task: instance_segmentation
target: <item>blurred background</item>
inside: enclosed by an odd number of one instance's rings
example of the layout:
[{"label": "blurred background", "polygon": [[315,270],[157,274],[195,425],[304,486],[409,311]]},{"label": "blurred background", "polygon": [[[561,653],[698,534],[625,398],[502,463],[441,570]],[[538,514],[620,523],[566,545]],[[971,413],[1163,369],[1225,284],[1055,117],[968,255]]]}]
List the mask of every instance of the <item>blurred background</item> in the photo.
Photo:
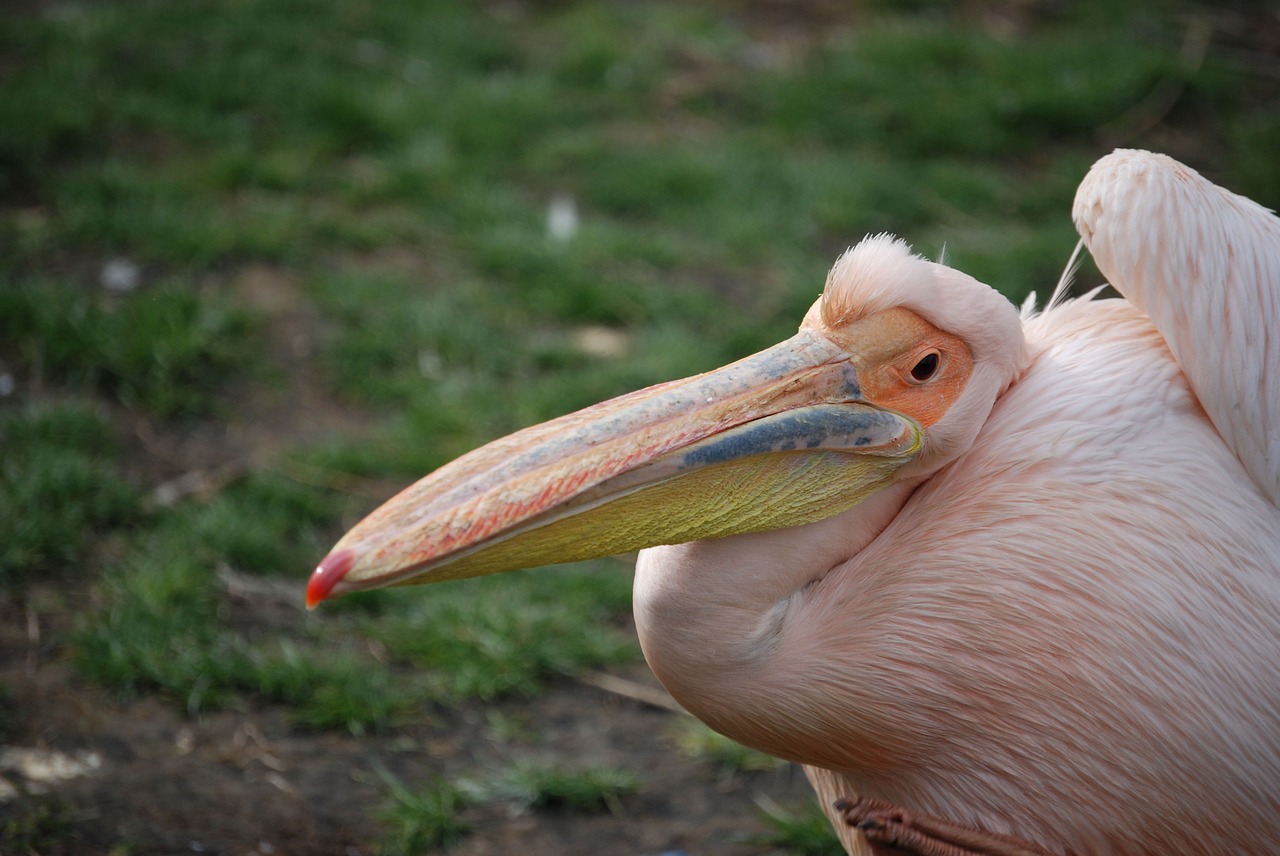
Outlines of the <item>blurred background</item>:
[{"label": "blurred background", "polygon": [[[891,231],[1018,299],[1051,290],[1077,240],[1068,215],[1075,186],[1093,161],[1118,145],[1163,151],[1272,209],[1280,205],[1280,11],[1270,2],[708,0],[704,2],[262,0],[10,0],[0,12],[0,850],[7,854],[284,853],[837,854],[799,771],[729,743],[669,709],[641,661],[631,626],[628,559],[343,599],[309,615],[300,606],[308,572],[345,528],[409,481],[499,434],[647,384],[714,368],[793,332],[838,252],[870,232]],[[1086,262],[1080,284],[1100,281]]]}]

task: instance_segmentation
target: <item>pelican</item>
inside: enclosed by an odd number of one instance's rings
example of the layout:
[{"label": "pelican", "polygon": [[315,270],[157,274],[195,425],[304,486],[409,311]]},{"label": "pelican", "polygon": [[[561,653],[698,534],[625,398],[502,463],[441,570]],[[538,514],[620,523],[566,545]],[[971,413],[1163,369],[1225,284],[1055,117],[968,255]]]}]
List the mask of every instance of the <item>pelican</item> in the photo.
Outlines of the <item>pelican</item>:
[{"label": "pelican", "polygon": [[1166,156],[1120,149],[1096,163],[1078,190],[1072,214],[1083,242],[1121,299],[1074,298],[1019,310],[988,285],[914,254],[897,238],[871,236],[840,257],[794,338],[715,371],[641,390],[496,440],[415,483],[352,529],[320,563],[308,585],[308,604],[358,589],[440,581],[638,550],[633,609],[645,658],[672,696],[710,727],[747,745],[803,765],[849,853],[1280,854],[1280,234],[1277,217]]}]

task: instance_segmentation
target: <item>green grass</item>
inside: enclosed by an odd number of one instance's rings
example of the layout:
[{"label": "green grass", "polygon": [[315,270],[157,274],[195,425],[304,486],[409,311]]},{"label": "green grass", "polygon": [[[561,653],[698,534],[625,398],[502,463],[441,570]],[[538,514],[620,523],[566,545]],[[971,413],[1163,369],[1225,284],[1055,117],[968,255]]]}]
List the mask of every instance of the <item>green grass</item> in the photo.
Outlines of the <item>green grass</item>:
[{"label": "green grass", "polygon": [[215,406],[217,386],[247,366],[252,327],[251,315],[217,294],[203,295],[191,282],[169,281],[114,298],[95,294],[86,286],[69,282],[48,282],[35,279],[8,288],[0,282],[0,334],[23,364],[59,384],[106,393],[126,405],[165,418],[207,414]]},{"label": "green grass", "polygon": [[620,813],[619,797],[637,790],[641,783],[639,777],[631,771],[615,767],[599,766],[576,768],[531,761],[521,761],[498,774],[482,780],[469,780],[460,786],[477,801],[500,801],[513,804],[525,810],[541,811],[590,812],[608,810],[616,814]]},{"label": "green grass", "polygon": [[251,663],[244,639],[224,629],[218,618],[220,595],[214,571],[186,552],[185,530],[163,526],[158,532],[141,537],[125,561],[104,571],[100,583],[104,605],[83,617],[72,643],[75,661],[83,673],[125,694],[160,690],[170,695],[192,714],[224,704]]},{"label": "green grass", "polygon": [[214,499],[201,507],[179,509],[173,520],[173,526],[189,533],[187,542],[205,566],[222,562],[239,571],[261,574],[292,575],[301,556],[320,556],[328,546],[330,534],[339,519],[340,505],[332,494],[297,482],[277,473],[260,471],[230,485]]},{"label": "green grass", "polygon": [[[206,505],[181,507],[155,515],[149,528],[135,536],[123,559],[104,568],[100,579],[104,606],[82,617],[73,641],[74,660],[83,672],[124,695],[161,691],[190,713],[219,708],[246,694],[289,705],[300,726],[343,728],[358,733],[382,727],[416,707],[423,695],[412,679],[397,680],[343,645],[311,643],[297,621],[275,629],[256,627],[245,598],[236,598],[218,572],[222,569],[236,573],[287,575],[292,569],[299,545],[310,545],[310,554],[319,553],[323,527],[333,521],[332,498],[277,477],[259,473],[233,486]],[[287,597],[278,607],[296,612],[301,594],[301,584],[275,597]]]},{"label": "green grass", "polygon": [[[1239,27],[1221,25],[1201,61],[1182,57],[1195,20],[1224,14],[1219,3],[950,4],[869,2],[850,7],[844,24],[798,26],[785,41],[739,4],[552,4],[506,20],[488,4],[274,0],[28,5],[0,21],[0,376],[13,391],[0,393],[0,598],[71,579],[91,592],[55,643],[85,676],[124,695],[158,694],[192,715],[227,705],[281,704],[299,728],[385,733],[479,699],[534,697],[560,676],[637,659],[627,624],[629,573],[615,562],[350,597],[305,617],[296,608],[308,569],[372,502],[345,489],[380,495],[501,434],[647,384],[709,369],[778,341],[796,328],[837,253],[869,232],[891,230],[1014,297],[1051,289],[1076,240],[1068,215],[1074,188],[1090,163],[1115,143],[1164,149],[1269,207],[1280,207],[1274,95]],[[269,452],[245,446],[238,427],[263,417],[255,402],[276,397],[289,410],[298,389],[368,428],[345,435],[308,430],[307,395]],[[461,796],[446,786],[402,797],[400,853],[448,843]],[[155,483],[179,470],[254,461],[247,476],[166,509],[145,500]],[[703,731],[677,737],[682,749],[727,772],[765,765],[755,754]],[[245,270],[265,267],[294,285],[281,312],[246,303],[238,285]],[[804,816],[778,835],[793,852],[823,852],[825,821]],[[581,227],[568,242],[548,238],[547,207],[558,196],[575,200]],[[113,294],[99,283],[104,263],[124,258],[142,272],[138,288]],[[555,794],[555,771],[525,770],[526,793]],[[1176,96],[1149,116],[1151,92]]]},{"label": "green grass", "polygon": [[126,696],[159,691],[191,715],[226,706],[245,696],[288,705],[294,722],[305,728],[339,728],[359,735],[384,728],[419,713],[427,698],[420,681],[411,676],[394,676],[366,655],[344,645],[294,641],[290,636],[269,640],[254,638],[259,634],[227,627],[220,615],[234,610],[212,575],[199,565],[182,559],[163,544],[152,544],[160,548],[146,561],[110,571],[104,581],[104,594],[110,605],[83,620],[73,641],[76,664],[83,673]]},{"label": "green grass", "polygon": [[411,718],[425,700],[418,681],[411,676],[396,675],[374,665],[370,658],[349,649],[327,650],[311,646],[305,650],[285,639],[278,646],[278,650],[256,650],[252,658],[252,666],[242,685],[244,689],[290,706],[295,723],[313,729],[340,728],[357,735],[372,732]]},{"label": "green grass", "polygon": [[[75,660],[82,671],[125,695],[161,691],[190,713],[222,707],[247,694],[288,705],[298,725],[363,733],[396,724],[431,703],[450,706],[470,699],[535,694],[548,679],[637,657],[634,638],[618,629],[618,620],[629,608],[629,578],[618,568],[507,575],[429,592],[404,593],[390,606],[384,593],[373,593],[383,609],[357,606],[339,611],[339,626],[319,616],[304,625],[295,620],[275,628],[256,628],[247,602],[231,594],[218,569],[261,575],[288,575],[300,545],[311,544],[310,556],[322,553],[320,534],[333,515],[332,498],[280,478],[259,474],[233,486],[209,503],[163,512],[126,552],[126,559],[102,571],[103,607],[82,618],[74,642]],[[341,638],[360,629],[414,669],[394,675]],[[300,581],[279,607],[291,612],[301,605]]]},{"label": "green grass", "polygon": [[630,579],[619,567],[589,567],[520,573],[445,585],[409,596],[405,608],[366,623],[365,632],[414,666],[425,677],[432,698],[441,703],[536,694],[548,680],[578,671],[636,659],[639,653],[633,636],[620,630],[618,619],[630,609]]},{"label": "green grass", "polygon": [[696,720],[682,719],[674,724],[671,735],[676,748],[687,757],[700,759],[709,763],[720,771],[722,778],[728,779],[740,772],[753,771],[772,771],[784,768],[787,762],[752,749],[714,731]]},{"label": "green grass", "polygon": [[386,770],[379,770],[380,776],[386,784],[388,795],[379,814],[385,830],[380,843],[379,852],[384,856],[415,856],[431,849],[445,849],[461,841],[470,830],[470,826],[458,818],[458,812],[468,804],[469,798],[463,790],[449,782],[439,782],[412,792]]},{"label": "green grass", "polygon": [[845,852],[828,819],[816,803],[809,803],[799,807],[789,808],[773,805],[761,808],[761,817],[768,830],[755,841],[762,845],[781,850],[793,856],[840,856]]},{"label": "green grass", "polygon": [[375,769],[386,786],[386,794],[379,814],[384,830],[378,851],[385,856],[406,856],[434,849],[447,849],[459,843],[471,830],[471,825],[461,815],[467,807],[484,803],[503,803],[523,811],[590,813],[608,810],[616,814],[621,811],[619,798],[638,789],[641,783],[639,777],[622,768],[598,766],[574,769],[552,764],[522,761],[490,776],[453,782],[437,780],[415,790],[408,787],[386,769],[380,766]]},{"label": "green grass", "polygon": [[0,526],[0,587],[17,586],[38,575],[78,569],[95,544],[92,536],[127,526],[139,517],[140,509],[136,490],[124,480],[113,458],[117,443],[114,425],[89,406],[69,402],[28,407],[0,415]]}]

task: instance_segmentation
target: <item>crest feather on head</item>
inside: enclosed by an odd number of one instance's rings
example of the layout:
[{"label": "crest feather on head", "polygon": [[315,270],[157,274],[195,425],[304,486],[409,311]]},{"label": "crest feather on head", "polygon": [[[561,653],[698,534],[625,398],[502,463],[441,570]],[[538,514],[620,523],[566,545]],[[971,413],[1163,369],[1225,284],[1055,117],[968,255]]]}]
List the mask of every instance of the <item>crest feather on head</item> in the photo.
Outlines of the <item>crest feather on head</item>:
[{"label": "crest feather on head", "polygon": [[911,248],[905,241],[890,234],[883,233],[867,237],[841,255],[828,274],[821,303],[822,321],[832,327],[843,325],[879,310],[902,304],[903,296],[931,290],[933,278],[930,264],[922,257],[912,253]]}]

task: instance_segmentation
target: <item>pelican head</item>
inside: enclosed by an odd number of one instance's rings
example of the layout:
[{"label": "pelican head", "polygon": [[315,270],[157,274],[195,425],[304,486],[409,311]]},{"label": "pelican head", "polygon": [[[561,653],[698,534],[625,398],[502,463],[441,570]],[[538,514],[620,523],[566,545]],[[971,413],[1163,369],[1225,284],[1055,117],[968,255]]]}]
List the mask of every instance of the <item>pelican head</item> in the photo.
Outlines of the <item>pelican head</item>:
[{"label": "pelican head", "polygon": [[320,563],[308,585],[308,606],[353,590],[434,582],[611,555],[654,546],[799,526],[843,512],[893,482],[927,477],[968,448],[998,396],[1025,364],[1019,313],[994,290],[953,269],[914,256],[903,242],[884,235],[866,239],[840,257],[795,337],[718,370],[636,391],[501,438],[452,462],[407,488],[352,529]]}]

